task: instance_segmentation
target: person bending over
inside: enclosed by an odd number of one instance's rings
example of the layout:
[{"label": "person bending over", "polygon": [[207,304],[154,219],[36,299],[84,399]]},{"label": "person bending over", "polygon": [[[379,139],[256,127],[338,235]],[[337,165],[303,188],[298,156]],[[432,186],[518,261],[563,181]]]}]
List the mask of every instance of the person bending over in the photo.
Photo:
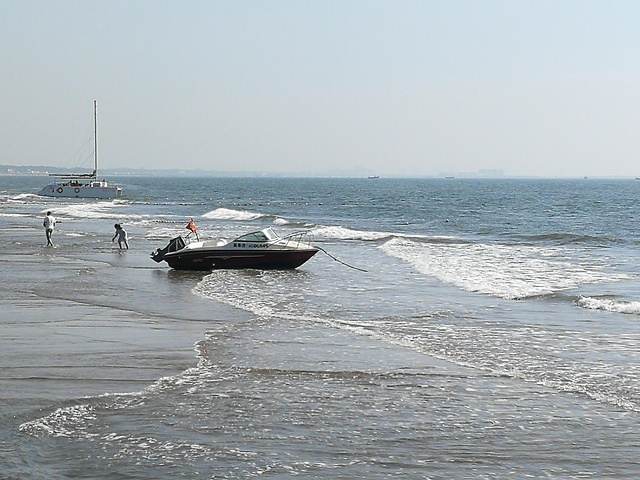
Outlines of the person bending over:
[{"label": "person bending over", "polygon": [[126,249],[129,249],[127,234],[120,224],[116,224],[114,225],[115,229],[115,233],[112,239],[112,244],[116,237],[118,238],[118,242],[120,249],[122,249],[124,244]]}]

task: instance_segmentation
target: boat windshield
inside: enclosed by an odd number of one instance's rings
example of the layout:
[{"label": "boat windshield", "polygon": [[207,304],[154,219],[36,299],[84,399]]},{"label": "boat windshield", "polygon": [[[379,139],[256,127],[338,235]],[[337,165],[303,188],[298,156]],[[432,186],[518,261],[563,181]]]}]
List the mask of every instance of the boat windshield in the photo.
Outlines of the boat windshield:
[{"label": "boat windshield", "polygon": [[263,229],[265,230],[249,233],[237,238],[235,241],[248,242],[265,242],[274,240],[278,238],[277,234],[270,228]]}]

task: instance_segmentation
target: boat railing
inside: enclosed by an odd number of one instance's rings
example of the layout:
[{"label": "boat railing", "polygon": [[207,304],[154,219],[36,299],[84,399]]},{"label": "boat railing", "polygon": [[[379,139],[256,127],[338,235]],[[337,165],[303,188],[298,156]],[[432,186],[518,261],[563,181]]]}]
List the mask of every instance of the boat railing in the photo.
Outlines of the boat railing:
[{"label": "boat railing", "polygon": [[199,241],[199,239],[196,235],[191,232],[185,235],[180,235],[184,242],[185,246]]},{"label": "boat railing", "polygon": [[313,235],[311,231],[298,231],[272,240],[267,243],[272,244],[277,244],[286,247],[294,246],[296,248],[311,248],[314,240]]}]

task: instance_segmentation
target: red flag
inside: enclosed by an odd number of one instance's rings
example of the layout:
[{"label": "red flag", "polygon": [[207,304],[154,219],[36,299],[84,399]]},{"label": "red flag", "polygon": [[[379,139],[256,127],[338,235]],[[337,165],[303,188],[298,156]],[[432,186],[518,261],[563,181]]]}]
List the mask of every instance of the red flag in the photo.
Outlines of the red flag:
[{"label": "red flag", "polygon": [[197,228],[195,223],[193,219],[192,218],[186,227],[188,229],[195,234],[196,232],[197,234]]}]

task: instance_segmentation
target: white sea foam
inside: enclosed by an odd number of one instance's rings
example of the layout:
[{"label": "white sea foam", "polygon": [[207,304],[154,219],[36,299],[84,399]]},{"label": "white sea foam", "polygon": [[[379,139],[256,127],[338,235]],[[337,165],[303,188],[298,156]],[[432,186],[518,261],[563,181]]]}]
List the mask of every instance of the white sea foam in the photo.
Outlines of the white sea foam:
[{"label": "white sea foam", "polygon": [[383,232],[369,231],[361,231],[339,226],[320,226],[313,229],[313,234],[318,238],[346,240],[366,240],[364,241],[378,240],[390,237],[392,234]]},{"label": "white sea foam", "polygon": [[[122,393],[109,393],[96,396],[83,398],[84,403],[58,408],[47,415],[24,423],[18,427],[21,432],[37,437],[42,436],[77,438],[92,438],[98,436],[91,432],[92,422],[107,410],[118,410],[132,408],[140,405],[145,399],[147,395],[156,395],[184,384],[189,385],[193,382],[201,381],[207,377],[201,368],[195,367],[186,370],[174,376],[162,377],[141,391]],[[108,434],[106,439],[112,439],[113,434]]]},{"label": "white sea foam", "polygon": [[189,232],[185,229],[179,229],[173,226],[153,226],[155,227],[147,228],[145,236],[146,238],[155,240],[158,239],[164,240],[169,239],[175,237],[179,235],[185,235]]},{"label": "white sea foam", "polygon": [[19,430],[24,433],[34,436],[41,436],[46,435],[54,437],[87,437],[87,426],[89,421],[95,418],[95,407],[85,404],[72,406],[59,408],[47,416],[21,424]]},{"label": "white sea foam", "polygon": [[428,239],[446,241],[455,241],[456,237],[444,236],[436,236],[430,237],[425,235],[407,234],[402,234],[397,232],[371,231],[353,229],[342,226],[322,226],[320,225],[313,228],[313,234],[319,238],[345,240],[378,241],[393,237],[415,239]]},{"label": "white sea foam", "polygon": [[628,302],[603,298],[585,297],[581,297],[577,302],[578,305],[584,308],[595,310],[599,310],[617,313],[640,315],[640,302]]},{"label": "white sea foam", "polygon": [[409,239],[395,238],[382,245],[382,250],[389,255],[400,259],[412,265],[420,273],[435,277],[442,281],[468,291],[486,294],[508,299],[515,299],[548,294],[578,287],[582,285],[616,281],[629,277],[621,274],[612,274],[604,272],[602,268],[574,263],[566,258],[562,249],[517,245],[429,243],[416,242]]},{"label": "white sea foam", "polygon": [[20,201],[25,199],[36,198],[40,198],[40,196],[36,194],[30,193],[24,193],[22,194],[16,195],[9,198],[10,201]]},{"label": "white sea foam", "polygon": [[54,216],[63,216],[75,218],[102,219],[114,217],[114,210],[124,205],[121,203],[114,201],[107,201],[105,202],[77,203],[61,206],[57,206],[54,208],[48,207],[42,211],[43,214],[50,210],[54,212]]},{"label": "white sea foam", "polygon": [[294,320],[303,318],[310,319],[315,317],[313,312],[303,312],[300,307],[301,296],[309,296],[311,292],[306,291],[303,284],[297,283],[296,276],[287,275],[287,272],[274,272],[252,276],[249,283],[243,271],[213,271],[194,287],[194,292],[203,297],[219,301],[240,309],[251,312],[259,316],[281,318]]},{"label": "white sea foam", "polygon": [[244,221],[249,221],[257,219],[266,216],[265,214],[246,211],[236,210],[224,208],[219,208],[202,215],[202,218],[213,220],[221,220]]},{"label": "white sea foam", "polygon": [[100,220],[115,220],[124,225],[139,224],[144,227],[151,222],[153,217],[149,215],[126,213],[122,210],[129,206],[128,202],[116,201],[66,204],[54,207],[49,206],[41,212],[44,214],[48,211],[52,211],[53,215],[59,220],[64,217],[69,218]]}]

